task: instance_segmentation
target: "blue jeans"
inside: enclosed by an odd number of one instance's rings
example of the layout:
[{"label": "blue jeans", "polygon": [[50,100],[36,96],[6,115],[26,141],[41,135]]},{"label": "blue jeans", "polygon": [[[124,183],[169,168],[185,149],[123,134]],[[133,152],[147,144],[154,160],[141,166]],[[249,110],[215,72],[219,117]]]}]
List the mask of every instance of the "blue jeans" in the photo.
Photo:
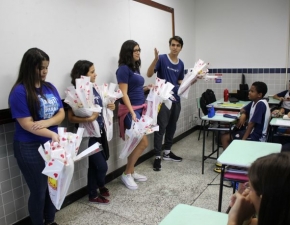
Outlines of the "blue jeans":
[{"label": "blue jeans", "polygon": [[56,209],[51,200],[49,195],[48,188],[48,180],[47,176],[42,174],[42,172],[45,166],[45,163],[38,151],[39,146],[43,143],[37,142],[20,142],[14,140],[14,155],[17,161],[19,167],[25,179],[30,191],[30,194],[28,202],[28,208],[32,224],[37,225],[42,225],[44,224],[43,220],[45,220],[45,223],[49,223],[54,222],[55,215]]},{"label": "blue jeans", "polygon": [[[105,185],[105,178],[108,168],[104,151],[100,151],[100,152],[94,154],[90,156],[89,157],[88,179],[88,185],[89,199],[97,197],[97,188],[104,187]],[[98,142],[102,144],[101,138],[92,137],[89,139],[89,143],[88,145],[89,147]],[[101,135],[107,135],[103,131]]]},{"label": "blue jeans", "polygon": [[180,102],[172,102],[172,106],[170,110],[166,107],[164,103],[162,103],[157,119],[157,123],[159,126],[159,131],[154,132],[154,145],[155,155],[157,156],[161,156],[162,146],[162,142],[164,134],[165,134],[164,147],[165,150],[171,150],[172,145],[173,143],[173,139],[176,129],[176,125],[179,118],[180,113],[181,109],[181,105]]}]

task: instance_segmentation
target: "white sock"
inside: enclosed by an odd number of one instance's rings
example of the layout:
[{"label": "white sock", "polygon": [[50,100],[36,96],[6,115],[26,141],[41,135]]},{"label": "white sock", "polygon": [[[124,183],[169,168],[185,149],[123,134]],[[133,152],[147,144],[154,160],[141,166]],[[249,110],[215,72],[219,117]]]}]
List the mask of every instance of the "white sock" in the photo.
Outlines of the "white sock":
[{"label": "white sock", "polygon": [[171,150],[164,150],[164,152],[167,156],[169,154]]},{"label": "white sock", "polygon": [[156,159],[161,159],[161,156],[156,156]]}]

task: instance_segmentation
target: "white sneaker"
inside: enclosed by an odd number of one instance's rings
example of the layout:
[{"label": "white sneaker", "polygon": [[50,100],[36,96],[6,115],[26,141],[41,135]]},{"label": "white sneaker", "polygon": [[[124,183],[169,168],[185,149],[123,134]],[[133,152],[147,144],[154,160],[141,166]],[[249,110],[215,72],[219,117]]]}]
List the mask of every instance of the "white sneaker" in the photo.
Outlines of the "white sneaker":
[{"label": "white sneaker", "polygon": [[124,183],[126,187],[132,190],[136,190],[138,187],[138,186],[135,182],[132,176],[130,175],[132,174],[127,174],[127,175],[123,173],[121,177],[122,182]]},{"label": "white sneaker", "polygon": [[147,177],[143,175],[141,175],[137,173],[136,174],[135,170],[133,174],[131,174],[134,179],[134,180],[139,181],[143,181],[143,182],[147,180]]}]

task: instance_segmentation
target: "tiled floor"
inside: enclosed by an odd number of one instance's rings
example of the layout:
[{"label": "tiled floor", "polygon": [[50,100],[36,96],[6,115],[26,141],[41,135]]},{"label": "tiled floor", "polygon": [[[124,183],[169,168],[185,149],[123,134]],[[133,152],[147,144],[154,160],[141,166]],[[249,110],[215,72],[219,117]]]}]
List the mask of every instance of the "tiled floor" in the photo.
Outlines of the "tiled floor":
[{"label": "tiled floor", "polygon": [[[151,225],[160,223],[163,218],[179,203],[187,204],[217,211],[218,202],[219,180],[220,176],[213,171],[215,162],[214,160],[207,160],[205,164],[205,171],[203,175],[201,173],[201,162],[202,140],[197,141],[198,132],[194,132],[180,141],[173,145],[172,151],[177,155],[183,157],[183,162],[174,162],[162,161],[162,169],[159,173],[152,170],[153,157],[146,161],[136,167],[136,171],[147,176],[148,178],[147,182],[139,182],[139,188],[133,191],[126,188],[119,178],[114,180],[105,186],[110,189],[111,196],[109,205],[101,205],[89,203],[87,196],[59,211],[56,216],[56,222],[62,225],[76,224],[113,225]],[[223,203],[222,212],[226,211],[232,190],[231,188],[224,188],[223,197]],[[211,137],[207,137],[207,149],[211,148]]]}]

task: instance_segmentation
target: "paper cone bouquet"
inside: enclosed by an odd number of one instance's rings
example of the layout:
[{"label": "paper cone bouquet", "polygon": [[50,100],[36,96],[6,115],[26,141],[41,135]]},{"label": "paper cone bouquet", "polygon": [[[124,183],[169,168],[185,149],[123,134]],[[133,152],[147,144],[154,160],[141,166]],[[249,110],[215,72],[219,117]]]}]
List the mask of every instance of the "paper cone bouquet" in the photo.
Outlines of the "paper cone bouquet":
[{"label": "paper cone bouquet", "polygon": [[120,158],[125,158],[129,156],[139,143],[144,135],[147,135],[159,130],[159,126],[157,125],[152,125],[153,119],[146,115],[144,115],[136,122],[133,121],[131,125],[131,129],[126,129],[125,134],[125,144],[123,148],[119,157]]},{"label": "paper cone bouquet", "polygon": [[60,209],[68,190],[73,175],[74,169],[74,162],[79,160],[90,155],[101,151],[99,143],[96,143],[87,149],[78,154],[79,148],[84,130],[83,128],[79,128],[76,134],[68,132],[65,132],[65,128],[61,127],[57,129],[60,137],[60,142],[49,142],[49,141],[44,144],[44,149],[41,145],[38,150],[40,154],[46,163],[46,165],[42,173],[48,176],[48,183],[49,193],[52,201],[56,208]]},{"label": "paper cone bouquet", "polygon": [[110,84],[104,83],[105,84],[101,85],[94,84],[94,88],[97,90],[101,97],[103,102],[103,114],[104,122],[106,127],[107,135],[107,140],[109,141],[112,139],[113,135],[113,111],[108,108],[107,107],[108,104],[113,103],[118,99],[122,97],[123,97],[122,91],[119,89],[116,90],[117,84],[111,83]]},{"label": "paper cone bouquet", "polygon": [[173,94],[172,90],[175,86],[169,82],[166,82],[164,79],[156,78],[155,83],[155,85],[151,88],[146,100],[147,100],[147,109],[145,115],[146,115],[152,118],[152,124],[155,125],[157,124],[157,117],[160,106],[164,101],[165,103],[170,110],[171,106],[171,102],[169,99],[175,100],[175,99],[172,94]]},{"label": "paper cone bouquet", "polygon": [[216,78],[208,75],[208,63],[206,63],[200,59],[195,63],[195,64],[193,68],[189,68],[187,74],[185,74],[184,78],[178,90],[178,95],[183,97],[187,99],[188,97],[188,93],[190,89],[192,83],[198,79],[198,78],[203,79]]}]

